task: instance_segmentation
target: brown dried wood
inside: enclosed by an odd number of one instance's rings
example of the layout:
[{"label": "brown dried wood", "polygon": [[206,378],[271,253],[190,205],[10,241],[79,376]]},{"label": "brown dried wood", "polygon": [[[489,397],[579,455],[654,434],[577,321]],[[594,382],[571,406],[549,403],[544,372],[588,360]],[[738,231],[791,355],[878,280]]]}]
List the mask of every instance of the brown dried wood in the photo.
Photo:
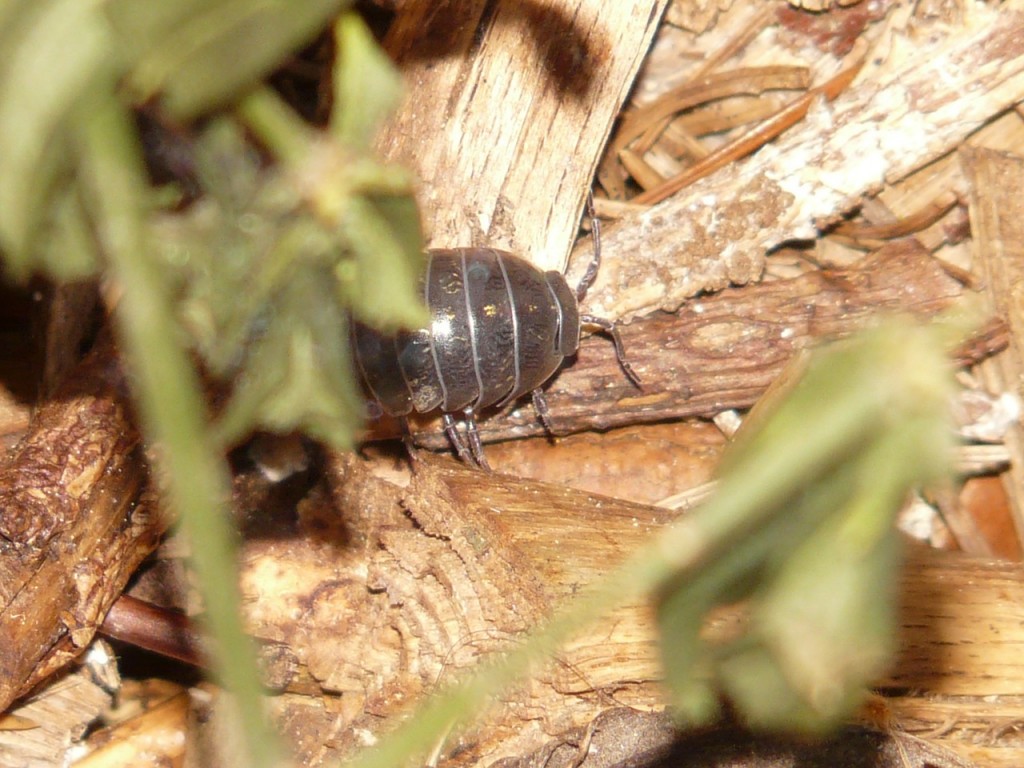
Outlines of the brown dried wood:
[{"label": "brown dried wood", "polygon": [[87,646],[107,609],[122,591],[131,573],[154,547],[164,527],[150,503],[137,501],[146,479],[137,434],[132,424],[120,374],[109,347],[103,344],[68,379],[32,420],[29,431],[0,470],[0,649],[0,711],[58,669],[70,662]]},{"label": "brown dried wood", "polygon": [[[545,391],[557,434],[697,416],[710,417],[725,409],[751,407],[797,352],[823,339],[845,335],[867,324],[879,311],[906,312],[927,318],[949,306],[963,290],[921,246],[909,240],[892,243],[850,269],[812,271],[793,279],[766,282],[741,289],[731,289],[689,303],[673,315],[660,313],[620,328],[629,359],[643,381],[643,390],[634,388],[623,374],[608,340],[596,336],[585,339],[577,358]],[[544,433],[532,407],[521,404],[480,422],[480,432],[485,440],[502,440]],[[417,441],[434,448],[446,445],[436,422],[427,422],[416,434]],[[974,361],[992,352],[986,343],[965,353]]]},{"label": "brown dried wood", "polygon": [[94,722],[111,708],[118,682],[117,663],[111,647],[104,645],[97,654],[90,654],[83,664],[53,678],[0,720],[0,768],[43,768],[68,764],[69,744],[81,741]]},{"label": "brown dried wood", "polygon": [[[761,276],[765,251],[787,240],[815,238],[821,228],[857,206],[864,197],[950,151],[986,121],[1024,97],[1024,56],[1018,42],[1024,34],[1024,13],[974,5],[967,8],[958,25],[935,22],[932,30],[916,29],[912,57],[887,37],[888,49],[867,54],[880,60],[862,72],[860,81],[828,105],[818,104],[803,122],[747,160],[730,165],[642,213],[629,214],[605,232],[604,264],[586,304],[586,311],[611,318],[631,319],[657,309],[673,311],[692,295],[748,282]],[[591,244],[582,241],[573,251],[569,281],[579,278],[590,258]]]},{"label": "brown dried wood", "polygon": [[[306,762],[326,761],[354,749],[387,718],[491,652],[506,647],[568,597],[612,568],[674,515],[665,510],[465,468],[450,460],[425,457],[411,479],[395,473],[388,460],[371,462],[341,455],[330,460],[335,503],[312,498],[300,505],[300,537],[248,541],[242,582],[253,632],[277,644],[291,660],[295,687],[286,681],[275,705]],[[891,726],[921,732],[940,727],[948,711],[929,707],[935,696],[957,694],[965,720],[975,711],[991,713],[991,699],[1023,689],[1024,669],[1014,654],[1024,638],[1024,572],[1014,566],[913,549],[903,577],[905,605],[900,656],[885,684],[904,692],[894,703]],[[615,706],[658,707],[663,701],[653,618],[645,606],[618,608],[598,625],[585,628],[536,678],[502,697],[479,725],[447,742],[441,756],[446,765],[483,765],[503,756],[521,756],[543,747],[551,734],[588,725],[599,712]],[[1020,755],[1011,732],[971,746],[972,755],[991,758],[984,765],[1009,765],[1008,757]],[[741,619],[735,611],[723,610],[711,617],[704,631],[709,639],[727,637]],[[955,729],[940,741],[959,751],[966,747]],[[321,735],[328,726],[338,735],[326,753]]]}]

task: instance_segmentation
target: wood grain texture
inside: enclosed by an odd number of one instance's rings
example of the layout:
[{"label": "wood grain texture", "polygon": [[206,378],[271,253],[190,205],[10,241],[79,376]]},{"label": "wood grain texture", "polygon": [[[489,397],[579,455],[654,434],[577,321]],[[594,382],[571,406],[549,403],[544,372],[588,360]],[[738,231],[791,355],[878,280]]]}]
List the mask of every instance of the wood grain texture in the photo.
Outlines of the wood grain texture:
[{"label": "wood grain texture", "polygon": [[[1007,349],[979,367],[979,375],[989,391],[1023,397],[1024,365],[1024,158],[991,150],[963,148],[960,152],[961,164],[969,183],[969,212],[973,238],[972,255],[983,280],[985,293],[992,310],[1007,321],[1010,342]],[[1011,455],[1010,467],[1004,475],[1004,484],[1015,522],[1018,540],[1024,544],[1024,428],[1018,420],[1007,433],[1005,441]]]},{"label": "wood grain texture", "polygon": [[[256,635],[283,646],[294,663],[296,686],[286,685],[274,704],[308,763],[332,759],[358,747],[362,734],[377,732],[383,719],[490,653],[515,642],[521,631],[610,569],[675,515],[665,510],[466,468],[451,460],[425,457],[411,479],[384,460],[367,462],[348,455],[330,459],[334,499],[309,500],[300,510],[300,529],[310,535],[249,541],[245,549],[243,583],[250,624]],[[1024,666],[1019,662],[1024,635],[1024,572],[1017,565],[957,557],[914,548],[904,571],[899,656],[883,685],[897,689],[888,726],[921,734],[942,727],[950,711],[932,705],[938,698],[956,696],[962,722],[991,709],[991,700],[1024,689]],[[448,740],[442,759],[446,765],[482,765],[504,756],[520,756],[540,748],[554,734],[585,725],[608,707],[658,708],[664,701],[652,615],[644,605],[617,608],[600,624],[584,628],[537,677],[503,696],[472,729]],[[1020,757],[1011,728],[971,747],[984,765],[1010,765],[1010,756]],[[743,614],[724,608],[709,617],[703,635],[712,640],[734,634]],[[978,732],[950,730],[941,742],[958,750]],[[337,735],[327,750],[315,737],[329,722]],[[326,707],[336,712],[335,720],[324,721]]]},{"label": "wood grain texture", "polygon": [[[737,162],[699,181],[647,211],[628,215],[605,231],[603,267],[584,307],[588,312],[616,319],[632,319],[657,309],[675,311],[689,296],[755,280],[761,273],[765,251],[787,240],[815,238],[820,229],[856,207],[864,197],[950,151],[992,116],[1024,98],[1024,56],[1018,42],[1024,34],[1024,13],[971,5],[959,25],[940,25],[910,42],[887,39],[888,49],[870,52],[871,63],[862,74],[862,80],[831,103],[812,107],[806,120],[746,160]],[[584,241],[575,246],[569,272],[570,283],[581,275],[590,257],[591,245]],[[912,45],[912,56],[903,45]]]},{"label": "wood grain texture", "polygon": [[444,2],[403,4],[383,44],[401,70],[406,86],[405,102],[377,141],[382,154],[415,170],[422,182],[420,197],[429,244],[434,247],[495,246],[515,252],[546,268],[562,270],[578,228],[579,218],[599,155],[656,28],[667,0],[451,0]]},{"label": "wood grain texture", "polygon": [[114,699],[114,691],[110,685],[118,683],[115,657],[111,648],[103,644],[101,653],[91,654],[84,664],[55,677],[30,697],[11,709],[0,721],[0,768],[47,768],[68,763],[69,745],[81,741],[94,723],[110,710]]}]

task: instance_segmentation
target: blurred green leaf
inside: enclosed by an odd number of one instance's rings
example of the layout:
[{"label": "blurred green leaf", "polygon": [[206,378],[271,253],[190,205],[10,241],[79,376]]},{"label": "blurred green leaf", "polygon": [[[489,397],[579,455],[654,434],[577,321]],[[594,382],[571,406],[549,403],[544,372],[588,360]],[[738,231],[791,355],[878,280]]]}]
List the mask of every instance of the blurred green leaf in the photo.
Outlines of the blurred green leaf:
[{"label": "blurred green leaf", "polygon": [[798,703],[789,717],[801,716],[795,720],[780,719],[780,711],[767,710],[756,701],[740,697],[736,674],[726,680],[725,686],[742,705],[751,721],[762,727],[794,726],[801,730],[820,730],[836,725],[849,714],[864,687],[883,673],[895,648],[897,581],[900,545],[892,514],[908,499],[907,475],[931,478],[950,437],[936,430],[941,421],[909,417],[899,430],[888,430],[865,450],[853,467],[859,474],[841,483],[852,489],[844,503],[779,563],[775,577],[767,581],[755,604],[752,633],[758,637],[789,687],[789,696]]},{"label": "blurred green leaf", "polygon": [[239,107],[240,116],[251,130],[288,160],[290,176],[297,194],[309,211],[334,238],[346,257],[336,259],[334,271],[341,301],[362,321],[386,331],[419,326],[428,321],[419,281],[424,265],[422,236],[418,210],[412,195],[412,177],[403,167],[382,164],[364,150],[357,150],[336,141],[316,140],[276,95],[262,89],[248,96]]},{"label": "blurred green leaf", "polygon": [[[910,489],[940,477],[950,463],[952,435],[948,415],[951,377],[942,350],[949,330],[939,326],[924,328],[905,320],[889,320],[878,328],[819,352],[786,398],[773,397],[774,411],[761,413],[741,430],[720,466],[722,481],[716,497],[688,521],[710,545],[700,568],[682,570],[663,585],[658,604],[666,676],[680,714],[691,720],[706,716],[716,688],[727,694],[742,719],[755,726],[819,732],[848,716],[870,683],[882,673],[893,649],[896,572],[900,544],[892,522]],[[741,636],[716,649],[698,641],[694,629],[711,606],[750,598],[750,623]]]},{"label": "blurred green leaf", "polygon": [[[258,682],[238,616],[229,518],[219,507],[228,483],[223,453],[209,426],[195,361],[230,394],[217,428],[223,438],[240,439],[257,426],[288,432],[298,429],[340,447],[349,446],[364,409],[348,359],[348,298],[365,287],[391,306],[374,307],[373,316],[391,327],[415,317],[421,244],[409,173],[380,163],[367,149],[376,123],[394,101],[396,77],[354,16],[338,28],[347,48],[338,70],[346,77],[345,144],[303,122],[280,98],[258,85],[261,78],[318,35],[346,0],[288,3],[281,0],[8,0],[0,2],[0,246],[6,272],[22,278],[39,269],[58,279],[78,278],[100,270],[122,291],[113,314],[145,437],[161,465],[164,488],[190,535],[207,606],[217,676],[238,695],[252,766],[279,764],[273,734],[265,729]],[[190,193],[161,195],[151,187],[133,110],[144,101],[156,132],[175,122],[175,157],[186,169]],[[248,103],[226,118],[211,114],[217,106]]]},{"label": "blurred green leaf", "polygon": [[387,197],[353,198],[348,207],[348,215],[343,225],[352,248],[358,259],[358,271],[348,294],[354,314],[361,320],[375,327],[388,331],[403,327],[413,328],[425,326],[428,318],[419,281],[423,266],[418,214],[411,198]]},{"label": "blurred green leaf", "polygon": [[[289,432],[302,428],[339,446],[348,446],[363,409],[348,360],[346,314],[364,309],[381,325],[392,328],[420,320],[421,300],[417,287],[422,256],[417,211],[412,197],[364,197],[351,189],[340,221],[323,215],[308,198],[310,189],[319,189],[297,170],[264,168],[237,125],[227,119],[214,120],[195,140],[195,164],[206,195],[186,212],[164,218],[159,239],[161,255],[178,288],[179,314],[208,368],[223,380],[240,382],[220,429],[234,441],[258,426]],[[295,286],[301,283],[309,290],[301,300]],[[271,99],[276,115],[282,105]],[[344,176],[344,165],[335,171]],[[302,275],[316,275],[312,282]]]},{"label": "blurred green leaf", "polygon": [[160,94],[163,108],[176,119],[187,120],[226,103],[279,65],[285,57],[314,38],[332,16],[348,3],[344,0],[307,0],[303,2],[287,2],[283,0],[220,0],[203,2],[147,3],[134,0],[109,0],[107,10],[132,69],[129,81],[139,101],[146,101]]},{"label": "blurred green leaf", "polygon": [[160,235],[157,239],[159,252],[176,287],[178,315],[194,346],[214,374],[226,380],[238,372],[246,353],[248,342],[269,309],[267,305],[274,286],[264,286],[265,263],[278,244],[282,231],[294,217],[295,199],[280,192],[273,172],[262,171],[258,153],[246,143],[242,131],[228,119],[216,119],[194,141],[194,164],[205,195],[186,211],[165,216],[155,223]]},{"label": "blurred green leaf", "polygon": [[363,403],[354,390],[345,316],[335,309],[329,276],[304,270],[296,272],[280,296],[278,312],[288,317],[287,324],[270,318],[265,332],[253,341],[251,356],[234,394],[216,426],[224,444],[231,444],[255,427],[281,432],[299,430],[338,448],[351,448],[353,434],[362,421]]},{"label": "blurred green leaf", "polygon": [[96,82],[104,81],[112,71],[115,48],[97,0],[13,0],[4,5],[0,35],[0,164],[0,245],[6,253],[8,269],[20,277],[32,269],[31,257],[35,237],[50,211],[49,197],[60,182],[66,182],[73,170],[73,153],[65,135],[68,121],[85,99],[93,98]]},{"label": "blurred green leaf", "polygon": [[70,281],[81,279],[94,275],[102,262],[102,255],[95,240],[87,214],[82,204],[82,193],[77,180],[63,189],[55,196],[52,209],[52,223],[38,248],[32,263],[58,279]]},{"label": "blurred green leaf", "polygon": [[380,49],[359,14],[350,12],[339,17],[333,26],[337,51],[333,80],[335,93],[329,126],[334,136],[345,144],[358,148],[369,147],[382,121],[397,104],[401,93],[401,81],[393,65]]}]

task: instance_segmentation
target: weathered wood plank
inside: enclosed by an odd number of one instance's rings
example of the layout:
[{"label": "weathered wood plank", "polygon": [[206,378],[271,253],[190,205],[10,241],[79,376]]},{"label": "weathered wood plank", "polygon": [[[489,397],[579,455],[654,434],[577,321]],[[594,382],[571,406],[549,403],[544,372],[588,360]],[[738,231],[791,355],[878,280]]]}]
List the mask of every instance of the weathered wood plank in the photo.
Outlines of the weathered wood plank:
[{"label": "weathered wood plank", "polygon": [[[969,210],[972,234],[972,256],[984,283],[984,289],[993,312],[1006,321],[1009,332],[1009,347],[996,357],[979,365],[979,374],[990,391],[1023,397],[1024,365],[1024,158],[995,151],[965,148],[960,151],[961,164],[970,183]],[[1024,543],[1024,429],[1019,421],[1007,433],[1006,444],[1011,454],[1010,466],[1003,477],[1019,540]]]},{"label": "weathered wood plank", "polygon": [[405,101],[377,142],[384,156],[412,167],[423,181],[420,195],[429,243],[436,247],[489,245],[517,252],[545,268],[562,270],[577,232],[580,214],[600,153],[650,42],[667,0],[547,0],[530,4],[514,0],[451,0],[447,2],[404,3],[383,44],[401,69],[406,86]]}]

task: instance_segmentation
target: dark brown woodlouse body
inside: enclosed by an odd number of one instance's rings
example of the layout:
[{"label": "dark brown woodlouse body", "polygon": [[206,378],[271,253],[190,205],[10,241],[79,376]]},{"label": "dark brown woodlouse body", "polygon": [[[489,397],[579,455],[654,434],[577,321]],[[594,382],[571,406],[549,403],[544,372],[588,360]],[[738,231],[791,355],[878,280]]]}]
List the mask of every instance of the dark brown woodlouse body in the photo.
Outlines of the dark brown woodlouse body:
[{"label": "dark brown woodlouse body", "polygon": [[[446,433],[461,459],[488,468],[474,418],[480,410],[492,406],[500,407],[529,392],[545,428],[552,430],[541,388],[579,347],[581,325],[596,326],[612,336],[620,363],[632,382],[639,383],[624,357],[621,341],[613,322],[579,313],[579,303],[596,275],[600,256],[598,241],[595,237],[595,258],[578,288],[573,292],[560,272],[542,270],[510,253],[490,248],[461,248],[429,251],[422,286],[424,301],[432,317],[429,326],[388,336],[355,322],[352,327],[354,357],[369,393],[387,414],[403,417],[414,411],[423,413],[441,409]],[[470,445],[467,449],[452,414],[462,411]]]}]

